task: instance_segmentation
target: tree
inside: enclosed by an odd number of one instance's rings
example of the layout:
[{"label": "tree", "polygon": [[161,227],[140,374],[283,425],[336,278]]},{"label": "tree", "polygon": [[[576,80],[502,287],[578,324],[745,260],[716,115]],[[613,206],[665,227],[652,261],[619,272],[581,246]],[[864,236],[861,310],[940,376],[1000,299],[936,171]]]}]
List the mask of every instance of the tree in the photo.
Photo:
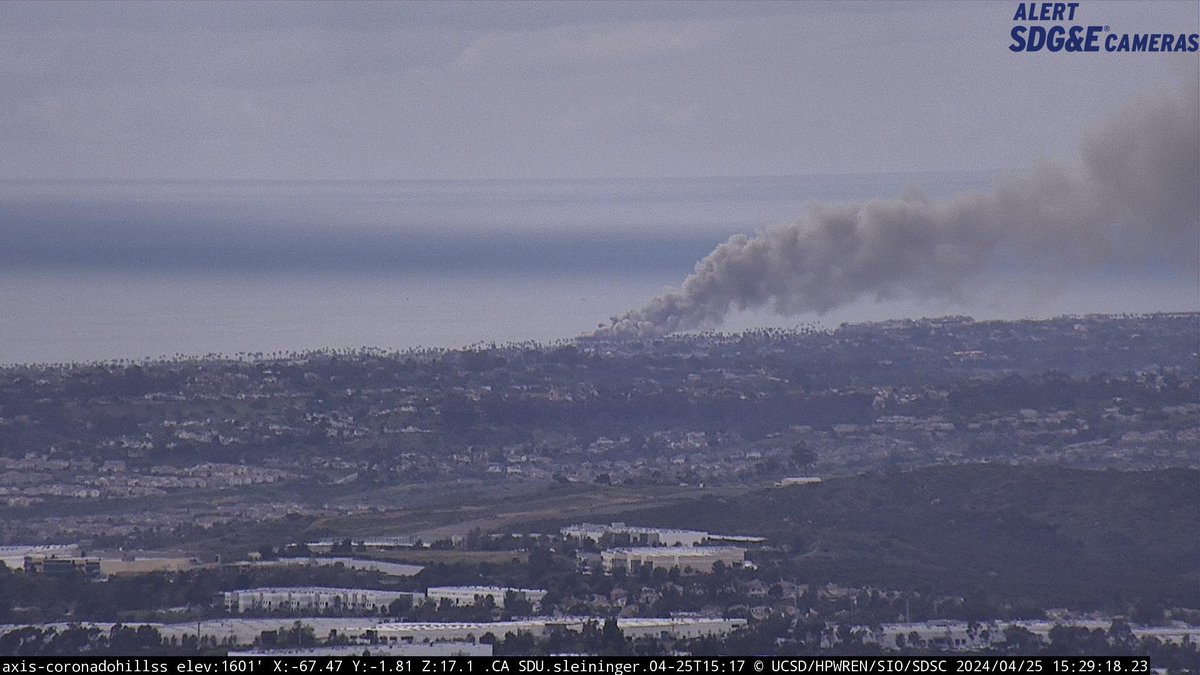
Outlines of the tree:
[{"label": "tree", "polygon": [[606,655],[620,655],[625,653],[626,649],[626,639],[623,633],[619,627],[615,618],[609,618],[605,620],[601,633],[601,645],[602,653]]},{"label": "tree", "polygon": [[1001,647],[1007,652],[1012,654],[1031,655],[1036,653],[1040,649],[1041,641],[1038,636],[1022,626],[1010,625],[1004,629],[1005,640]]},{"label": "tree", "polygon": [[1107,637],[1109,644],[1113,647],[1116,654],[1135,654],[1138,647],[1138,640],[1127,621],[1120,619],[1115,619],[1110,626]]},{"label": "tree", "polygon": [[798,443],[792,446],[791,456],[789,463],[794,468],[802,468],[810,466],[817,461],[817,454],[813,450],[803,443]]},{"label": "tree", "polygon": [[523,593],[518,593],[510,590],[505,593],[504,609],[515,616],[526,616],[533,613],[533,609],[532,604],[528,601]]},{"label": "tree", "polygon": [[401,616],[413,608],[413,599],[411,595],[406,595],[398,598],[389,605],[388,611],[391,616]]}]

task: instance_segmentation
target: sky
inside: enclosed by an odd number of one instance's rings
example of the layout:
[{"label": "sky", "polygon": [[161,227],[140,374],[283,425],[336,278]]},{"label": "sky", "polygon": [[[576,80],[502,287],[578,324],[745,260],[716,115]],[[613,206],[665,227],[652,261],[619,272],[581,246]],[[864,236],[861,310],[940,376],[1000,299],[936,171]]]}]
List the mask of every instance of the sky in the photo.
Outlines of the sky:
[{"label": "sky", "polygon": [[[1002,318],[1077,313],[1200,309],[1200,196],[1197,189],[1200,53],[1013,53],[1009,48],[1017,2],[163,2],[0,2],[0,317],[0,363],[362,345],[394,347],[570,337],[621,317],[652,332],[715,324],[737,329],[773,321],[868,320],[950,313]],[[1080,0],[1074,21],[1119,33],[1200,33],[1200,2]],[[688,282],[702,268],[721,283]]]},{"label": "sky", "polygon": [[[351,180],[738,176],[1013,169],[1074,152],[1080,132],[1127,102],[1197,76],[1197,54],[1017,54],[1007,50],[1016,2],[539,3],[3,2],[0,14],[0,180],[311,179]],[[1196,32],[1200,27],[1200,2],[1110,2],[1082,0],[1077,21],[1110,25],[1114,31]]]}]

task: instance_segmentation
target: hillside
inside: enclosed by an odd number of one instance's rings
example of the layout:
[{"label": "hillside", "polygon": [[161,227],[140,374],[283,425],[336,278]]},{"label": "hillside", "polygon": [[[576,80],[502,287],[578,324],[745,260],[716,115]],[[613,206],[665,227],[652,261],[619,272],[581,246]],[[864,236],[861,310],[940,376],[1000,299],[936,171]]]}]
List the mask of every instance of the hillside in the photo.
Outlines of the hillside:
[{"label": "hillside", "polygon": [[819,484],[760,490],[735,497],[706,497],[661,508],[632,511],[613,516],[635,524],[702,529],[714,532],[764,535],[788,553],[768,562],[788,569],[801,581],[873,585],[879,588],[933,590],[1020,606],[1119,607],[1150,605],[1200,607],[1200,471],[1180,469],[1141,472],[1083,471],[1051,467],[992,465],[961,465],[830,480]]}]

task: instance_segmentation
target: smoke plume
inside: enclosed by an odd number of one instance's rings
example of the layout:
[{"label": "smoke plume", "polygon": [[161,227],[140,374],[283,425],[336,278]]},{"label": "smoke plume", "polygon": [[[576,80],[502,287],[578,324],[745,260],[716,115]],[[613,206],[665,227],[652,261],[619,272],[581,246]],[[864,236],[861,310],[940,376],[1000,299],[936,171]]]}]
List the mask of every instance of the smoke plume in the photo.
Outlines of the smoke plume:
[{"label": "smoke plume", "polygon": [[1000,179],[989,192],[934,202],[915,191],[897,198],[811,206],[801,221],[730,238],[701,260],[679,288],[666,291],[642,307],[615,318],[596,335],[643,336],[719,326],[730,311],[768,307],[779,314],[825,313],[865,296],[883,299],[904,296],[951,299],[962,292],[965,282],[1001,256],[1040,268],[1092,268],[1102,265],[1137,265],[1151,261],[1195,267],[1200,251],[1200,91],[1191,85],[1132,106],[1084,136],[1077,159],[1071,164],[1042,164],[1025,173]]}]

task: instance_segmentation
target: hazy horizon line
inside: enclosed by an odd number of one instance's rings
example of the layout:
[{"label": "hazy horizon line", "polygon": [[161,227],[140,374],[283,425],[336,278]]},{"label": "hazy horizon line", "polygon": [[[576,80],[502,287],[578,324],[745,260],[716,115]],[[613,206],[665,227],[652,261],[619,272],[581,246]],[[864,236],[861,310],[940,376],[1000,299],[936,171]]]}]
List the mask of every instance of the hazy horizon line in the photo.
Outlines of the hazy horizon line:
[{"label": "hazy horizon line", "polygon": [[364,178],[267,178],[263,177],[243,178],[218,178],[210,177],[194,178],[172,177],[136,178],[31,177],[0,177],[0,184],[79,184],[96,185],[219,184],[245,183],[258,184],[337,184],[454,183],[541,183],[545,182],[568,183],[641,181],[684,181],[812,178],[819,177],[919,176],[924,175],[933,176],[971,174],[985,175],[1002,173],[1011,169],[1005,168],[975,168],[966,169],[807,172],[780,174],[723,174],[652,176],[640,175],[576,177],[541,177],[527,178],[485,177],[454,177],[436,178],[432,177]]},{"label": "hazy horizon line", "polygon": [[682,331],[648,338],[628,336],[601,338],[588,334],[546,340],[537,338],[500,340],[481,340],[453,345],[415,345],[404,347],[388,347],[367,345],[314,347],[310,348],[245,350],[226,352],[160,354],[155,356],[98,358],[82,360],[35,361],[0,361],[0,371],[25,368],[50,368],[84,366],[136,366],[185,361],[234,361],[250,363],[333,354],[356,354],[371,353],[385,357],[428,353],[445,354],[468,351],[525,347],[545,349],[597,342],[637,342],[702,338],[730,338],[764,332],[784,334],[800,334],[801,329],[830,334],[846,329],[906,322],[914,323],[964,320],[974,323],[1042,323],[1073,319],[1179,317],[1200,317],[1199,310],[1159,310],[1143,312],[1098,312],[1062,313],[1049,316],[1029,316],[1018,318],[978,318],[970,314],[954,313],[918,317],[906,316],[857,321],[841,321],[834,325],[822,325],[820,318],[785,326],[772,325],[724,330],[716,329]]}]

